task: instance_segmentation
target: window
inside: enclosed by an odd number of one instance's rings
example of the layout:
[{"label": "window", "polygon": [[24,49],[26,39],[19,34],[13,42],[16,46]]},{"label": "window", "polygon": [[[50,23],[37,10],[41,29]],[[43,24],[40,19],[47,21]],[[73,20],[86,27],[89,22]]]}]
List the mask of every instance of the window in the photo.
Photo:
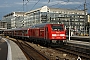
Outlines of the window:
[{"label": "window", "polygon": [[56,30],[63,31],[63,29],[64,31],[63,26],[52,26],[52,30]]}]

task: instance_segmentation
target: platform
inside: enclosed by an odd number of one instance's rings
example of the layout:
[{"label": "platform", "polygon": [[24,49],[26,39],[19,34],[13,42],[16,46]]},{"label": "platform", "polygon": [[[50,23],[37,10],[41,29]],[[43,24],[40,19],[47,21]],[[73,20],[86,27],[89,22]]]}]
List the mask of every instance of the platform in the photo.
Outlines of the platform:
[{"label": "platform", "polygon": [[[0,53],[0,60],[27,60],[27,59],[24,54],[18,46],[17,44],[12,41],[5,38],[2,38],[0,41],[0,50],[1,48]],[[3,53],[2,51],[3,49]],[[3,56],[5,57],[2,57]]]},{"label": "platform", "polygon": [[69,44],[71,44],[81,46],[90,48],[90,42],[81,41],[71,40],[66,42]]},{"label": "platform", "polygon": [[7,60],[8,48],[6,41],[5,41],[1,39],[0,40],[0,60]]},{"label": "platform", "polygon": [[[90,42],[90,36],[70,36],[70,39],[73,40],[82,41],[86,42]],[[69,36],[67,36],[67,39],[69,39]]]}]

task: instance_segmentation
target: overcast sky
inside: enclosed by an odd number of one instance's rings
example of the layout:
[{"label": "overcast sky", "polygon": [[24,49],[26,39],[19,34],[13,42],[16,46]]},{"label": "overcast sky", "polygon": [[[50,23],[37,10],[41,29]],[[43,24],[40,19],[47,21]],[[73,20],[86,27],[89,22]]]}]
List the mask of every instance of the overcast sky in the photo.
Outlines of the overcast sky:
[{"label": "overcast sky", "polygon": [[[84,6],[85,0],[24,0],[24,7],[23,4],[23,0],[0,0],[0,20],[1,20],[3,16],[9,13],[16,11],[23,11],[23,7],[25,12],[31,10],[42,7],[42,6],[46,5],[50,7],[58,8],[62,8],[75,9],[83,10],[84,8]],[[87,10],[89,14],[90,12],[90,0],[86,0],[86,8],[89,10]]]}]

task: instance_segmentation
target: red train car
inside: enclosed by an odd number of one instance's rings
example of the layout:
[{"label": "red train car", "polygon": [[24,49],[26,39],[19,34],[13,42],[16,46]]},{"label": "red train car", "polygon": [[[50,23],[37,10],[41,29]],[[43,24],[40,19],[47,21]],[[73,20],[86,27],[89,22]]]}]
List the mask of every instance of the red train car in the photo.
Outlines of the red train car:
[{"label": "red train car", "polygon": [[19,38],[29,38],[30,34],[30,29],[28,28],[15,28],[17,29],[12,29],[4,30],[4,35],[7,36]]},{"label": "red train car", "polygon": [[31,36],[29,36],[33,39],[31,40],[39,41],[43,43],[49,43],[47,44],[54,43],[61,43],[65,41],[66,39],[66,33],[64,27],[64,25],[62,24],[52,24],[42,23],[44,24],[40,24],[33,26],[34,27],[30,28],[31,32]]},{"label": "red train car", "polygon": [[44,44],[50,44],[54,43],[59,44],[64,42],[65,40],[66,42],[66,32],[64,28],[64,25],[62,24],[53,24],[45,23],[41,23],[43,24],[38,24],[33,26],[29,28],[21,28],[6,30],[5,29],[4,34],[10,36],[18,38],[23,38],[24,39],[28,38],[30,41],[37,42]]},{"label": "red train car", "polygon": [[30,33],[30,29],[28,28],[18,28],[13,30],[14,34],[13,36],[17,38],[21,38],[26,39],[24,38],[29,38]]}]

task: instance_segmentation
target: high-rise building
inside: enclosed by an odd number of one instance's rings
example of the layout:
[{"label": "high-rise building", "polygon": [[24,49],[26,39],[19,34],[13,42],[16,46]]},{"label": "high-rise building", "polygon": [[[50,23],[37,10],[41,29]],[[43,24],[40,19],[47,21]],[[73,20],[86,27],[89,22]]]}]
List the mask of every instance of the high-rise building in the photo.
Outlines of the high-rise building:
[{"label": "high-rise building", "polygon": [[43,23],[47,23],[48,22],[53,23],[64,24],[65,26],[65,28],[69,28],[70,27],[75,30],[80,30],[84,29],[85,25],[85,24],[87,21],[88,20],[83,17],[85,17],[84,12],[83,10],[79,10],[67,9],[57,8],[53,8],[45,6],[42,7],[34,10],[29,11],[24,13],[25,12],[15,12],[8,14],[3,17],[3,21],[7,21],[8,23],[8,28],[18,28],[29,27],[36,24]]},{"label": "high-rise building", "polygon": [[23,20],[22,22],[23,18],[25,12],[13,12],[11,13],[10,13],[4,16],[3,17],[2,21],[5,22],[7,22],[7,29],[16,28],[22,25],[23,24]]},{"label": "high-rise building", "polygon": [[85,14],[84,16],[84,11],[82,10],[76,10],[68,9],[56,8],[52,8],[45,6],[42,7],[31,11],[29,11],[25,13],[27,17],[25,21],[27,22],[27,26],[30,26],[36,24],[48,22],[56,23],[60,23],[65,24],[65,27],[68,28],[69,26],[74,29],[79,30],[83,29],[84,27],[85,22],[86,22],[84,18]]}]

